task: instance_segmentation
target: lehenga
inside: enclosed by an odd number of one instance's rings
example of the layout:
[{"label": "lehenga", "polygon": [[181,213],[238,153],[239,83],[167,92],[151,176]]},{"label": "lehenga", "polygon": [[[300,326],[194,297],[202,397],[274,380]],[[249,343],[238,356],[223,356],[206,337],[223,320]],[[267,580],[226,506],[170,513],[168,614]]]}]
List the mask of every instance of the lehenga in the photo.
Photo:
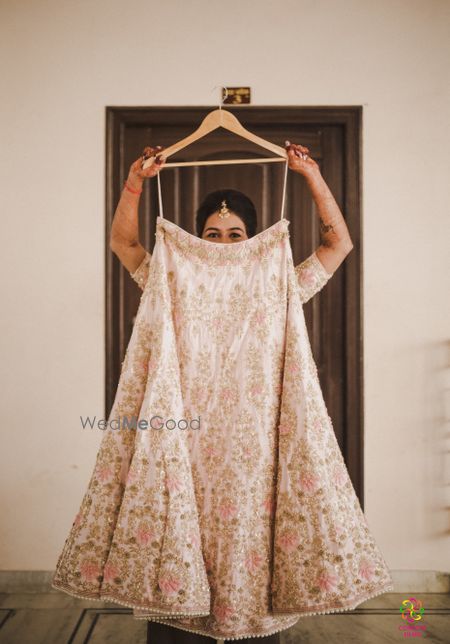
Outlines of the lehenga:
[{"label": "lehenga", "polygon": [[[309,341],[302,305],[324,286],[330,277],[315,253],[294,268],[289,237],[289,221],[283,218],[250,239],[225,245],[198,238],[159,215],[157,221],[155,246],[132,276],[143,290],[122,367],[115,399],[88,487],[58,560],[52,586],[77,597],[113,602],[133,608],[133,616],[216,638],[235,639],[267,635],[292,627],[300,617],[350,610],[370,598],[393,589],[392,578],[370,530],[353,487],[325,405]],[[134,417],[135,429],[123,428]]]}]

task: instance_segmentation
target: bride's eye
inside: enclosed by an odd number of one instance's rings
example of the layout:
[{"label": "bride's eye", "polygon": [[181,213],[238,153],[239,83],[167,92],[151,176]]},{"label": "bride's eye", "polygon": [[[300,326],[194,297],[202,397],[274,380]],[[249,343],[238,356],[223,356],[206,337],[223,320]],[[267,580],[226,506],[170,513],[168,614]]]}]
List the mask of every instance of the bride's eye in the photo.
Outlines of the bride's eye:
[{"label": "bride's eye", "polygon": [[218,233],[216,232],[211,232],[207,234],[207,238],[213,238],[218,236]]},{"label": "bride's eye", "polygon": [[235,232],[234,232],[230,234],[230,237],[237,238],[241,238],[241,233]]}]

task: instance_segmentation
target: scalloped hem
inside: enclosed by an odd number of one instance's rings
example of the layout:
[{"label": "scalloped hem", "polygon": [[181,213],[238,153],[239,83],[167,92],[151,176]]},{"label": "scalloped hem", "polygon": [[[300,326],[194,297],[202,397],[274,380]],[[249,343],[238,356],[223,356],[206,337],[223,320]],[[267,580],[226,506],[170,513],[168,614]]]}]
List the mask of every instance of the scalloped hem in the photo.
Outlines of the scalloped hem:
[{"label": "scalloped hem", "polygon": [[262,633],[248,633],[236,636],[231,636],[228,634],[223,634],[213,633],[203,630],[193,629],[177,624],[167,624],[168,621],[149,617],[148,618],[140,617],[135,617],[135,619],[146,619],[147,621],[151,621],[171,626],[180,630],[209,637],[216,640],[236,640],[260,637],[266,637],[290,628],[298,622],[298,618],[290,624],[284,625],[280,628]]},{"label": "scalloped hem", "polygon": [[[161,619],[150,617],[142,617],[134,616],[135,619],[143,619],[160,623],[171,626],[178,629],[205,636],[215,639],[232,640],[237,640],[247,638],[265,637],[288,629],[295,625],[303,617],[329,614],[354,610],[360,604],[370,599],[390,591],[394,590],[393,584],[389,584],[380,590],[376,591],[356,600],[351,600],[351,605],[329,608],[329,609],[300,612],[294,614],[294,621],[290,624],[284,625],[280,628],[262,633],[247,633],[235,636],[231,636],[227,634],[214,633],[198,629],[192,629],[179,624],[168,624],[166,619]],[[283,613],[279,613],[272,611],[271,616],[283,615]],[[286,616],[290,613],[284,613]]]},{"label": "scalloped hem", "polygon": [[[153,610],[149,607],[136,604],[128,603],[122,599],[114,596],[106,594],[99,597],[95,597],[87,593],[85,594],[74,591],[68,587],[51,582],[51,587],[55,589],[66,593],[76,598],[92,601],[103,602],[111,602],[136,610]],[[166,616],[168,618],[172,617],[176,618],[183,617],[205,617],[210,615],[210,611],[201,610],[187,613],[185,612],[166,611],[159,609],[155,609],[156,614],[162,617]]]},{"label": "scalloped hem", "polygon": [[356,599],[348,600],[345,605],[341,605],[322,610],[304,611],[301,609],[294,609],[286,611],[281,611],[273,610],[272,613],[275,616],[279,616],[293,614],[298,615],[299,618],[302,617],[326,614],[349,611],[353,610],[362,603],[387,592],[395,591],[392,583],[391,583],[374,592],[368,594],[364,596],[360,596]]}]

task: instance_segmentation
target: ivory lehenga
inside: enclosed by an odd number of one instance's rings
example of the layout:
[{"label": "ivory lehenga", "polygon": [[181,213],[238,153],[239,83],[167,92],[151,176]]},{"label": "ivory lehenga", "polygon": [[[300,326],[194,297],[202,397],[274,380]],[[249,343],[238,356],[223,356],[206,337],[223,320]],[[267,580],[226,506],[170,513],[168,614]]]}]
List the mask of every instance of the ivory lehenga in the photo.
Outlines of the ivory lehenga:
[{"label": "ivory lehenga", "polygon": [[[95,468],[56,566],[52,587],[81,598],[109,601],[133,608],[134,617],[152,620],[215,638],[232,639],[266,635],[289,628],[303,616],[350,610],[371,597],[394,589],[390,573],[362,512],[327,412],[311,350],[302,307],[331,278],[315,253],[294,268],[289,236],[289,222],[285,217],[250,239],[230,244],[215,243],[196,237],[161,216],[157,217],[156,244],[133,276],[143,290],[109,420],[121,429],[106,429],[99,448]],[[135,417],[137,428],[125,427]]]}]

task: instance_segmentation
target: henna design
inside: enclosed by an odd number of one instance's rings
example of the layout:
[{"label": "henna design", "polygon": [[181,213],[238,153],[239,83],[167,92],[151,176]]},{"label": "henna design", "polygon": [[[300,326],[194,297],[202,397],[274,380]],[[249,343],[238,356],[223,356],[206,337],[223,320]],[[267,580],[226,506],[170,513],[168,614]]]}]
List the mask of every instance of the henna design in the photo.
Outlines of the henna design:
[{"label": "henna design", "polygon": [[325,235],[329,233],[330,231],[334,231],[334,227],[330,224],[325,224],[325,223],[320,217],[320,230],[322,241],[322,245],[327,246],[332,246],[332,244],[331,240],[326,238]]}]

